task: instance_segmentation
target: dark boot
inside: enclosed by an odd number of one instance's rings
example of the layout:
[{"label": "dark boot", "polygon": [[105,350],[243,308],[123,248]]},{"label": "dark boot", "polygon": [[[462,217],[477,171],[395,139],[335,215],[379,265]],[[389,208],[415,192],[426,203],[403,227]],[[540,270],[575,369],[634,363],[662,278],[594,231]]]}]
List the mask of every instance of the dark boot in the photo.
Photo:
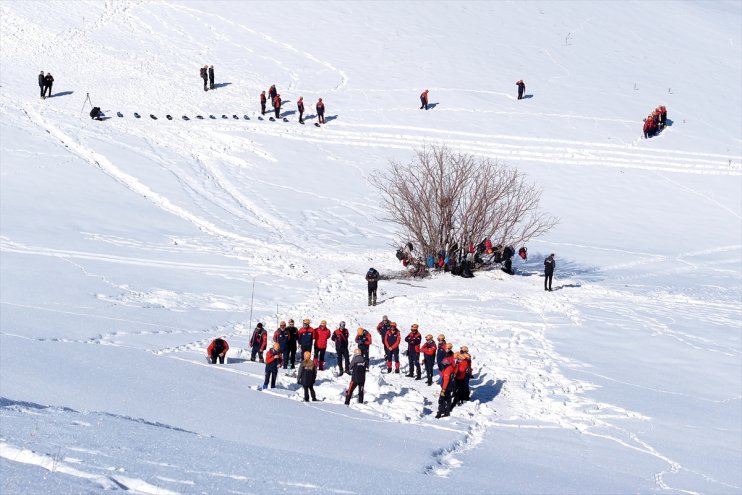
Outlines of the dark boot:
[{"label": "dark boot", "polygon": [[390,367],[387,368],[387,373],[391,374],[392,372],[392,368]]}]

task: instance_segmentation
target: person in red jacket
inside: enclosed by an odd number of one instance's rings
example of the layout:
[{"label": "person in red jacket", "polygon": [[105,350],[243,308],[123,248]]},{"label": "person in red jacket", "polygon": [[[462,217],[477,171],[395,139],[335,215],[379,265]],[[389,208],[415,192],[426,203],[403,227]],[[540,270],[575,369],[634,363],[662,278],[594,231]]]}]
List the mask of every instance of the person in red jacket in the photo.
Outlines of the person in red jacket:
[{"label": "person in red jacket", "polygon": [[437,350],[436,344],[433,340],[433,334],[427,334],[425,343],[421,347],[425,367],[428,386],[432,385],[432,380]]},{"label": "person in red jacket", "polygon": [[334,331],[331,338],[335,345],[339,375],[337,376],[343,375],[344,371],[343,362],[345,365],[345,371],[350,375],[349,354],[349,333],[345,326],[345,322],[341,321],[338,328]]},{"label": "person in red jacket", "polygon": [[436,418],[446,417],[450,415],[452,397],[454,385],[454,376],[453,359],[450,357],[445,357],[442,362],[443,369],[441,375],[442,377],[441,390],[438,403],[439,405]]},{"label": "person in red jacket", "polygon": [[488,254],[492,254],[493,252],[493,246],[492,241],[488,238],[486,238],[484,242],[485,248],[485,253]]},{"label": "person in red jacket", "polygon": [[407,354],[409,362],[409,373],[405,376],[410,377],[415,377],[416,380],[421,380],[420,353],[420,346],[422,337],[418,330],[418,324],[412,324],[410,333],[405,338],[405,340],[408,344]]},{"label": "person in red jacket", "polygon": [[277,94],[273,99],[273,103],[275,115],[275,118],[278,119],[280,115],[281,101],[280,94]]},{"label": "person in red jacket", "polygon": [[270,388],[275,388],[275,385],[279,367],[281,363],[281,354],[278,343],[274,343],[272,348],[266,353],[265,364],[265,381],[262,389],[267,389],[270,380]]},{"label": "person in red jacket", "polygon": [[266,110],[266,105],[267,99],[265,93],[265,91],[262,91],[260,97],[261,111],[261,115],[264,115]]},{"label": "person in red jacket", "polygon": [[301,355],[303,356],[303,353],[308,351],[311,353],[313,345],[314,339],[314,329],[310,327],[310,319],[304,319],[302,327],[299,330],[297,336],[298,343],[301,351]]},{"label": "person in red jacket", "polygon": [[661,104],[658,108],[660,115],[660,127],[663,128],[666,126],[667,118],[667,110],[665,106]]},{"label": "person in red jacket", "polygon": [[222,338],[215,338],[210,344],[207,349],[207,354],[210,358],[212,364],[216,364],[218,358],[221,365],[225,362],[225,357],[226,353],[229,349],[228,343]]},{"label": "person in red jacket", "polygon": [[267,344],[267,333],[264,329],[262,323],[258,323],[253,333],[249,342],[252,349],[251,356],[251,361],[255,361],[256,353],[259,357],[259,362],[264,363],[263,352],[266,348]]},{"label": "person in red jacket", "polygon": [[303,96],[300,96],[297,102],[297,109],[299,113],[299,121],[302,125],[304,123],[303,119],[304,107]]},{"label": "person in red jacket", "polygon": [[454,372],[455,382],[453,402],[452,407],[469,400],[470,396],[469,381],[472,372],[471,361],[471,356],[469,355],[467,346],[462,346],[459,353],[455,355],[456,359],[454,366]]},{"label": "person in red jacket", "polygon": [[324,114],[325,112],[325,106],[323,102],[322,98],[319,98],[317,103],[316,106],[316,110],[319,124],[324,124],[325,122]]},{"label": "person in red jacket", "polygon": [[429,91],[430,90],[426,89],[421,93],[420,97],[421,105],[420,109],[424,109],[427,110],[428,108],[428,95]]},{"label": "person in red jacket", "polygon": [[385,332],[384,339],[384,345],[386,357],[387,372],[392,373],[392,363],[394,360],[395,368],[395,373],[400,373],[399,350],[399,346],[401,342],[401,335],[398,330],[396,322],[391,322],[389,330]]},{"label": "person in red jacket", "polygon": [[436,356],[436,361],[438,366],[439,372],[443,370],[442,360],[446,357],[447,345],[444,334],[439,334],[437,338],[438,344]]},{"label": "person in red jacket", "polygon": [[322,320],[319,326],[314,331],[314,362],[320,371],[324,370],[325,355],[329,338],[330,340],[331,333],[326,325],[326,321]]}]

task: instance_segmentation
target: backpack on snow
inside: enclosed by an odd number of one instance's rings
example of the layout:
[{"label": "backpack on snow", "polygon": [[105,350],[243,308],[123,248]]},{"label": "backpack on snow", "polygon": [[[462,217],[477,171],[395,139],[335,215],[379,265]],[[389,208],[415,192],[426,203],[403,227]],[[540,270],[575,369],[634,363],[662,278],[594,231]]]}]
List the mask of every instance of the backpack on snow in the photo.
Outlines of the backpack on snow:
[{"label": "backpack on snow", "polygon": [[100,107],[93,107],[89,114],[92,119],[99,119],[100,117],[101,110]]}]

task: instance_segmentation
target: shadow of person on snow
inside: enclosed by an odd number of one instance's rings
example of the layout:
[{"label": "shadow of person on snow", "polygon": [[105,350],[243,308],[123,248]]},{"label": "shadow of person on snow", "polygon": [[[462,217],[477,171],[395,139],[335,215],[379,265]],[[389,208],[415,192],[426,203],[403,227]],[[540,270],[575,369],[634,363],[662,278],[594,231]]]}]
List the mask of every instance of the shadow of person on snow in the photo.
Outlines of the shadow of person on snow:
[{"label": "shadow of person on snow", "polygon": [[428,110],[429,110],[433,109],[439,105],[439,102],[434,102],[436,103],[429,103],[428,106]]},{"label": "shadow of person on snow", "polygon": [[528,94],[524,95],[522,99],[528,99],[533,98],[533,94]]},{"label": "shadow of person on snow", "polygon": [[286,111],[280,114],[280,117],[286,117],[297,113],[296,110],[288,110],[290,111]]},{"label": "shadow of person on snow", "polygon": [[222,83],[218,83],[214,84],[214,88],[212,89],[216,89],[227,86],[233,84],[230,82],[224,82]]},{"label": "shadow of person on snow", "polygon": [[498,379],[495,383],[491,380],[481,385],[476,385],[474,380],[472,380],[472,386],[471,401],[477,400],[481,403],[486,403],[492,401],[499,395],[506,380],[502,380]]},{"label": "shadow of person on snow", "polygon": [[64,96],[70,95],[74,93],[74,91],[63,91],[65,92],[60,92],[50,95],[49,98],[59,97]]},{"label": "shadow of person on snow", "polygon": [[337,119],[338,116],[336,115],[332,115],[330,116],[326,116],[325,118],[325,122],[329,122],[333,120]]}]

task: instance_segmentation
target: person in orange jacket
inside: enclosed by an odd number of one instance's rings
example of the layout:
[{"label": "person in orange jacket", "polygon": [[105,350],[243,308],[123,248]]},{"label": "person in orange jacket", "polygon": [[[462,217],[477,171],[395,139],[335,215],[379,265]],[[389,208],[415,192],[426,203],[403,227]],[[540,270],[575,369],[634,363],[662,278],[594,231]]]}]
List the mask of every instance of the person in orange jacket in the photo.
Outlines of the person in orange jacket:
[{"label": "person in orange jacket", "polygon": [[302,357],[303,353],[308,351],[311,353],[314,341],[314,335],[315,337],[314,329],[310,327],[310,319],[304,319],[302,327],[298,330],[297,339],[301,352]]},{"label": "person in orange jacket", "polygon": [[260,97],[261,111],[261,115],[264,115],[266,110],[266,105],[267,99],[265,93],[265,91],[262,91]]},{"label": "person in orange jacket", "polygon": [[211,364],[216,364],[218,358],[221,365],[225,362],[225,357],[226,353],[229,349],[228,343],[222,338],[218,337],[211,342],[207,349],[207,354],[211,360]]},{"label": "person in orange jacket", "polygon": [[433,340],[433,334],[427,334],[425,343],[421,347],[426,372],[427,382],[426,382],[428,386],[432,385],[432,380],[437,350],[436,344]]},{"label": "person in orange jacket", "polygon": [[322,99],[323,98],[319,98],[317,103],[316,104],[316,110],[319,124],[324,124],[325,122],[324,114],[325,112],[325,106]]},{"label": "person in orange jacket", "polygon": [[467,346],[462,346],[459,353],[455,355],[456,357],[456,361],[454,365],[454,376],[455,380],[454,395],[452,407],[469,400],[470,396],[469,381],[472,373],[471,356],[469,355]]},{"label": "person in orange jacket", "polygon": [[329,338],[330,340],[331,333],[326,325],[326,321],[322,320],[319,326],[314,331],[314,362],[320,371],[324,370],[325,355]]},{"label": "person in orange jacket", "polygon": [[258,323],[253,333],[249,342],[252,349],[251,356],[251,361],[255,361],[256,353],[259,357],[259,362],[263,363],[264,361],[263,352],[266,348],[267,344],[267,332],[263,327],[263,323]]},{"label": "person in orange jacket", "polygon": [[304,123],[303,119],[304,107],[303,96],[300,96],[297,102],[297,109],[299,113],[299,121],[302,125]]},{"label": "person in orange jacket", "polygon": [[450,357],[445,357],[442,362],[443,369],[441,374],[442,380],[438,404],[439,406],[436,418],[446,417],[450,415],[452,397],[454,385],[454,376],[453,359]]},{"label": "person in orange jacket", "polygon": [[387,372],[392,373],[392,363],[394,360],[395,368],[395,373],[400,373],[399,350],[399,346],[401,342],[401,335],[398,330],[396,322],[391,322],[389,329],[385,333],[383,338],[386,357]]},{"label": "person in orange jacket", "polygon": [[266,353],[265,364],[265,381],[262,389],[267,389],[270,380],[270,388],[275,388],[275,385],[279,367],[282,361],[280,347],[278,343],[274,343],[272,348]]},{"label": "person in orange jacket", "polygon": [[525,84],[523,80],[519,80],[515,83],[518,87],[518,100],[523,99],[523,98],[525,91]]},{"label": "person in orange jacket", "polygon": [[427,110],[428,108],[428,95],[429,91],[430,90],[426,89],[421,93],[420,97],[421,105],[420,109],[424,109]]}]

